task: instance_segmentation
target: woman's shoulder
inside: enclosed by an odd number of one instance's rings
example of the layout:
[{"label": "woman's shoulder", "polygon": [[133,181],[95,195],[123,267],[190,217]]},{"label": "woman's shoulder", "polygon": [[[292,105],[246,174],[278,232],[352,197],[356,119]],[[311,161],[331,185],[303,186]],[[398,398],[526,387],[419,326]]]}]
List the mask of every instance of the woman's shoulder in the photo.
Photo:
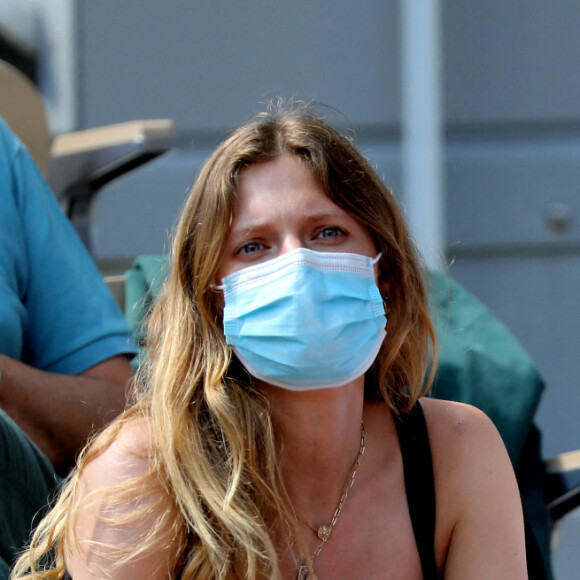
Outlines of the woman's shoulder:
[{"label": "woman's shoulder", "polygon": [[[430,399],[422,399],[421,404],[426,420],[433,462],[437,508],[437,527],[436,542],[438,553],[444,555],[446,571],[459,570],[458,577],[525,577],[525,551],[523,547],[523,522],[520,499],[514,473],[504,444],[492,421],[480,410],[468,404]],[[485,575],[496,568],[497,574]]]},{"label": "woman's shoulder", "polygon": [[440,446],[448,450],[463,451],[466,445],[478,447],[494,442],[503,447],[498,431],[488,416],[481,410],[471,405],[464,403],[427,398],[422,398],[421,403],[428,429],[431,446],[436,448]]},{"label": "woman's shoulder", "polygon": [[111,486],[126,480],[154,474],[152,462],[155,458],[155,448],[153,431],[150,419],[143,417],[132,417],[117,425],[113,425],[95,440],[92,451],[87,455],[87,459],[81,470],[81,481],[91,489]]},{"label": "woman's shoulder", "polygon": [[473,487],[478,485],[493,471],[496,477],[503,479],[512,477],[512,467],[504,444],[498,431],[492,421],[483,411],[469,404],[426,398],[422,398],[420,404],[425,418],[437,492],[437,503],[439,504],[449,497],[456,507],[464,496],[467,502],[472,500]]},{"label": "woman's shoulder", "polygon": [[78,474],[79,480],[73,509],[75,513],[71,521],[74,527],[74,536],[70,534],[67,548],[66,565],[73,578],[100,578],[106,576],[112,578],[168,578],[167,570],[173,570],[177,564],[184,539],[184,529],[178,508],[168,491],[156,458],[153,430],[149,419],[132,417],[105,431],[95,442],[95,449],[89,453]]},{"label": "woman's shoulder", "polygon": [[513,472],[505,446],[495,426],[483,411],[469,404],[424,398],[420,402],[425,415],[431,451],[438,507],[446,515],[450,526],[455,525],[455,520],[467,505],[473,503],[474,499],[480,496],[481,486],[484,482],[491,479],[500,488],[508,484],[513,477]]},{"label": "woman's shoulder", "polygon": [[149,417],[141,416],[133,416],[128,419],[119,427],[118,432],[113,442],[113,448],[115,453],[126,454],[141,456],[149,456],[153,452],[155,445],[155,440],[152,422]]}]

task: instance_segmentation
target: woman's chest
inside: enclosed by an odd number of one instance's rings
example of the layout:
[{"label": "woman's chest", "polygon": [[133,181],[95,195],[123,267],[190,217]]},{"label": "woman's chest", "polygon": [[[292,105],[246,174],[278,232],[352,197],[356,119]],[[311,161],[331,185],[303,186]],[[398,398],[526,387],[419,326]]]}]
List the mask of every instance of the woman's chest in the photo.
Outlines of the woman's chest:
[{"label": "woman's chest", "polygon": [[[404,486],[400,484],[381,491],[381,486],[373,486],[372,493],[360,494],[352,498],[352,504],[346,505],[328,540],[322,544],[311,531],[305,538],[314,558],[312,559],[316,580],[374,580],[410,580],[423,578],[420,559],[410,518]],[[282,560],[284,577],[290,579],[300,579],[300,566],[304,564],[289,549]]]}]

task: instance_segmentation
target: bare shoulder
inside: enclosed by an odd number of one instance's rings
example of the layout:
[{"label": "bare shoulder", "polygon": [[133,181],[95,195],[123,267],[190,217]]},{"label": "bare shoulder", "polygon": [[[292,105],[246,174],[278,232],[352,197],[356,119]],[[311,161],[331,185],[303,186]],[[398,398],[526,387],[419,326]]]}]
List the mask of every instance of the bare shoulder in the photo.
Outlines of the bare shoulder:
[{"label": "bare shoulder", "polygon": [[435,431],[439,436],[454,435],[470,437],[479,435],[483,435],[487,432],[491,434],[496,432],[495,426],[484,412],[474,406],[464,403],[427,398],[422,398],[421,403],[430,431]]},{"label": "bare shoulder", "polygon": [[422,399],[421,403],[426,419],[433,454],[442,459],[446,456],[455,461],[463,456],[467,459],[475,453],[482,452],[497,453],[507,458],[504,444],[495,426],[485,413],[472,405],[456,402],[431,399]]},{"label": "bare shoulder", "polygon": [[465,404],[424,398],[421,402],[427,423],[433,460],[437,508],[436,547],[439,561],[444,568],[446,578],[494,578],[499,577],[526,578],[523,521],[519,493],[512,466],[500,435],[490,419],[479,409]]},{"label": "bare shoulder", "polygon": [[154,450],[154,436],[149,419],[131,418],[121,425],[109,427],[96,442],[97,449],[94,457],[90,457],[77,475],[78,482],[66,549],[66,566],[76,580],[95,580],[102,577],[127,580],[145,578],[158,579],[172,577],[183,546],[184,529],[178,508],[161,477]]},{"label": "bare shoulder", "polygon": [[122,425],[113,443],[112,447],[114,453],[122,455],[131,455],[141,457],[149,457],[153,452],[155,445],[155,439],[153,427],[150,419],[146,417],[133,417]]},{"label": "bare shoulder", "polygon": [[433,461],[435,481],[441,491],[439,500],[444,501],[447,496],[451,497],[456,507],[463,498],[467,503],[473,500],[474,488],[478,487],[487,479],[512,480],[513,472],[505,446],[495,426],[485,413],[473,406],[462,403],[430,399],[421,399],[427,425]]},{"label": "bare shoulder", "polygon": [[[117,484],[126,479],[144,476],[151,472],[151,465],[154,455],[154,436],[149,419],[140,417],[128,420],[119,427],[114,425],[108,429],[116,431],[113,435],[106,432],[96,440],[96,445],[103,444],[102,450],[98,450],[93,458],[89,459],[81,472],[81,481],[91,489]],[[112,441],[106,443],[106,437],[113,437]]]}]

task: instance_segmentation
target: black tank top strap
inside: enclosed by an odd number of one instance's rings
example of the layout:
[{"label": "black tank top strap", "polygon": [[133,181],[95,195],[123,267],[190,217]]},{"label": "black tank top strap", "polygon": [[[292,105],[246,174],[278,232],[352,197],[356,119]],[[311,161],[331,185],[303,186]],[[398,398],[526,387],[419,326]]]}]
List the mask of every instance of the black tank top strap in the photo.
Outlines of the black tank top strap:
[{"label": "black tank top strap", "polygon": [[422,568],[424,580],[434,580],[438,578],[434,551],[436,507],[433,468],[427,428],[421,405],[417,403],[408,414],[395,415],[395,420],[403,462],[405,486],[409,511]]}]

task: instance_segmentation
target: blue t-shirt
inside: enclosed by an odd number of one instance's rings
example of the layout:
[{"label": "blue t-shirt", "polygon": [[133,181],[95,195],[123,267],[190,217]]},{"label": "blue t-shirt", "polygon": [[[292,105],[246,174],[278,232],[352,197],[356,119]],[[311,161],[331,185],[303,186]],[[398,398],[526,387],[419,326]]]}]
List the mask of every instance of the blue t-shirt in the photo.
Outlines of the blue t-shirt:
[{"label": "blue t-shirt", "polygon": [[70,374],[78,374],[110,357],[124,353],[133,355],[136,351],[127,324],[96,267],[25,148],[0,118],[0,352],[41,370]]}]

